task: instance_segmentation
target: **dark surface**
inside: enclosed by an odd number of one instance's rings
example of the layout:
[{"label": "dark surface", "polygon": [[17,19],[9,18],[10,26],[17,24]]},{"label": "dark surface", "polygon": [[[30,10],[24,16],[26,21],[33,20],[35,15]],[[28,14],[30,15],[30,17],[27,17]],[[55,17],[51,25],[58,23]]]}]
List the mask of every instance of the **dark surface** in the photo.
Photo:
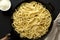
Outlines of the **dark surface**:
[{"label": "dark surface", "polygon": [[[13,29],[11,25],[11,21],[12,23],[11,19],[11,15],[12,15],[14,10],[20,2],[25,1],[23,0],[11,0],[12,5],[11,9],[5,12],[0,11],[0,38],[4,37],[6,34],[10,32],[12,35],[11,36],[11,40],[17,40],[18,39],[23,40],[23,39],[18,37],[19,33],[18,35]],[[58,4],[60,4],[60,0],[38,0],[40,1],[47,5],[49,8],[48,9],[52,11],[52,15],[53,19],[54,20],[58,14],[60,9],[60,5]],[[41,40],[42,40],[46,37],[42,37]],[[28,40],[27,38],[26,40]],[[51,24],[51,26],[52,26],[52,25]],[[50,30],[50,29],[49,28],[49,30]],[[14,36],[14,34],[15,34],[15,35]],[[39,38],[39,40],[40,40],[40,39]]]}]

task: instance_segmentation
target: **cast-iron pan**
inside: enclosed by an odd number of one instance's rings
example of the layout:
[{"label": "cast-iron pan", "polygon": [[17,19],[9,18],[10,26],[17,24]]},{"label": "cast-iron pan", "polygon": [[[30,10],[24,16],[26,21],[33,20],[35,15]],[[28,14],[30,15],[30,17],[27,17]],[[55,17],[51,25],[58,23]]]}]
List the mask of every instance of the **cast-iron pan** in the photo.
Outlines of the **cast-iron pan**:
[{"label": "cast-iron pan", "polygon": [[[32,1],[34,1],[42,3],[44,6],[45,7],[51,12],[52,20],[50,27],[48,32],[40,38],[35,39],[37,40],[41,40],[45,38],[48,34],[50,31],[51,30],[54,18],[54,12],[55,9],[52,4],[51,6],[51,3],[47,3],[49,4],[39,1],[41,0],[25,0],[21,2],[15,7],[16,10],[18,6],[25,2],[29,2],[28,3]],[[21,40],[31,40],[33,39],[24,38],[20,38],[18,33],[14,30],[14,27],[12,33],[13,36],[11,38],[15,40],[18,40],[16,39]],[[14,9],[13,13],[15,11]],[[13,19],[12,20],[13,22]],[[13,31],[14,31],[14,32],[13,33]],[[14,39],[14,37],[15,37],[15,38]]]},{"label": "cast-iron pan", "polygon": [[[21,38],[21,37],[19,37],[19,34],[14,29],[11,24],[12,24],[13,21],[13,19],[10,18],[12,17],[14,11],[15,11],[15,9],[17,9],[18,6],[21,5],[22,3],[24,3],[24,2],[30,2],[33,1],[33,0],[11,0],[12,3],[11,9],[7,11],[5,11],[5,12],[1,11],[2,14],[1,15],[4,15],[1,17],[2,19],[1,21],[5,24],[1,24],[6,26],[3,26],[3,28],[1,27],[2,29],[1,30],[4,30],[0,33],[0,38],[4,37],[7,33],[11,33],[11,36],[10,36],[11,37],[10,40],[32,40],[32,39],[28,39],[28,38]],[[35,40],[44,40],[47,36],[49,33],[51,31],[54,19],[56,18],[57,15],[59,14],[55,10],[56,10],[55,7],[50,2],[42,1],[42,0],[34,0],[35,1],[42,3],[44,5],[44,7],[46,7],[50,12],[52,17],[52,21],[50,27],[49,27],[49,31],[44,35],[42,37]],[[4,27],[5,29],[3,29]],[[2,17],[4,17],[2,18]],[[3,18],[5,18],[3,19]],[[4,20],[2,21],[2,20]],[[56,14],[56,15],[55,14]],[[5,21],[4,21],[5,20]],[[3,21],[4,21],[4,22]]]}]

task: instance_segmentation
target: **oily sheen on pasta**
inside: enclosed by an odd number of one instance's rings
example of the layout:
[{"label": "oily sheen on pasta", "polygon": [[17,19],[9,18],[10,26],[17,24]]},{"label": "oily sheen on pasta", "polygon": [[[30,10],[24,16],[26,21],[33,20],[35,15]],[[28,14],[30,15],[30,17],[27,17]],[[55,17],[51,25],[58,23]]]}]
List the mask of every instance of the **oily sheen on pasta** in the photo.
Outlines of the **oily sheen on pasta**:
[{"label": "oily sheen on pasta", "polygon": [[20,37],[21,37],[24,38],[22,37],[30,39],[34,38],[32,39],[38,38],[44,35],[45,33],[46,35],[46,31],[47,32],[52,20],[52,18],[50,12],[40,3],[33,1],[31,2],[27,3],[29,2],[23,3],[17,8],[13,14],[13,23],[12,24],[15,30],[19,35],[20,33]]}]

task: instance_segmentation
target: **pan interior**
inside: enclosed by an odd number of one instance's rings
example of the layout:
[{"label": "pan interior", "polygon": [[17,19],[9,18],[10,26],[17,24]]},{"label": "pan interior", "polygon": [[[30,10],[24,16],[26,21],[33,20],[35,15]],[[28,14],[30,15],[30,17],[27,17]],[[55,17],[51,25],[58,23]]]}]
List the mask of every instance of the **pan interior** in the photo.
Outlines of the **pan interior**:
[{"label": "pan interior", "polygon": [[[49,27],[50,27],[50,24],[51,24],[52,18],[50,13],[49,10],[46,9],[46,8],[44,8],[44,6],[41,3],[35,2],[36,1],[28,2],[28,3],[23,3],[17,8],[16,11],[13,13],[13,26],[15,28],[15,31],[17,31],[17,33],[19,33],[20,34],[20,37],[27,37],[28,39],[35,39],[35,38],[38,38],[44,35],[44,34],[46,34],[47,31],[47,32]],[[37,28],[41,28],[39,29],[40,30],[39,32],[40,32],[39,34],[38,31],[35,30],[35,31],[33,29],[35,29],[35,28],[37,29]],[[34,33],[33,36],[29,36],[30,35],[30,33]],[[29,33],[29,35],[27,36],[27,34],[26,33],[28,32]],[[43,32],[41,33],[42,30],[40,30],[40,29],[43,29]],[[37,20],[39,20],[39,22],[37,23]],[[33,30],[29,32],[28,30]],[[29,7],[33,5],[33,7]],[[39,35],[37,36],[37,32]],[[30,21],[31,21],[31,24],[30,24]],[[30,26],[27,26],[27,25],[30,25]],[[34,7],[36,8],[34,9]],[[32,9],[31,11],[30,9]],[[42,24],[42,26],[40,24]],[[30,29],[29,27],[31,27]],[[34,32],[36,32],[35,34]],[[27,8],[30,8],[30,9]],[[28,7],[26,8],[26,7]],[[42,20],[42,19],[44,19]],[[43,20],[45,20],[43,21]],[[41,23],[40,22],[41,21]],[[21,22],[19,23],[19,22]],[[49,22],[47,23],[47,22]],[[22,24],[20,25],[20,24]],[[34,24],[32,25],[32,24]],[[24,27],[24,26],[26,26]],[[25,31],[25,30],[27,30]],[[34,35],[36,35],[34,36]],[[40,36],[40,35],[42,35]],[[26,7],[25,6],[26,6]],[[21,13],[22,12],[22,13]],[[21,20],[22,19],[22,20]],[[22,21],[22,22],[21,21]],[[23,23],[22,22],[23,22]],[[26,23],[27,23],[27,24]],[[26,25],[25,24],[26,24]],[[39,26],[40,25],[40,26]],[[45,26],[44,25],[45,25]],[[34,27],[33,26],[34,26]],[[24,28],[23,28],[24,27]],[[25,27],[26,27],[26,28]],[[28,27],[28,28],[27,27]],[[33,28],[32,27],[33,27]],[[21,29],[22,28],[22,29]],[[26,28],[27,28],[27,29]],[[46,29],[45,28],[46,28]],[[24,30],[25,29],[25,30]],[[22,30],[23,30],[23,31]],[[40,33],[41,33],[41,34]],[[25,34],[26,34],[26,35]]]}]

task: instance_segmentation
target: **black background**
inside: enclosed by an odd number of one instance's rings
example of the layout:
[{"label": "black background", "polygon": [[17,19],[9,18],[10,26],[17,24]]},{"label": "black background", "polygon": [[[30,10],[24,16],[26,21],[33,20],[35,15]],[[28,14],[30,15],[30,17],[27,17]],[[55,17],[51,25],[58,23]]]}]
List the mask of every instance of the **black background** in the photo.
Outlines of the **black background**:
[{"label": "black background", "polygon": [[[12,12],[19,3],[25,0],[11,0],[11,3],[12,3],[11,9],[5,12],[2,11],[0,11],[0,38],[4,37],[7,33],[11,32],[12,27],[11,27],[11,15],[13,12]],[[43,2],[48,4],[48,3],[51,3],[54,6],[55,9],[53,10],[54,12],[53,14],[54,14],[55,17],[56,19],[56,16],[57,16],[60,10],[60,0],[39,0]],[[10,13],[12,13],[10,14]],[[55,14],[54,13],[55,13]]]}]

